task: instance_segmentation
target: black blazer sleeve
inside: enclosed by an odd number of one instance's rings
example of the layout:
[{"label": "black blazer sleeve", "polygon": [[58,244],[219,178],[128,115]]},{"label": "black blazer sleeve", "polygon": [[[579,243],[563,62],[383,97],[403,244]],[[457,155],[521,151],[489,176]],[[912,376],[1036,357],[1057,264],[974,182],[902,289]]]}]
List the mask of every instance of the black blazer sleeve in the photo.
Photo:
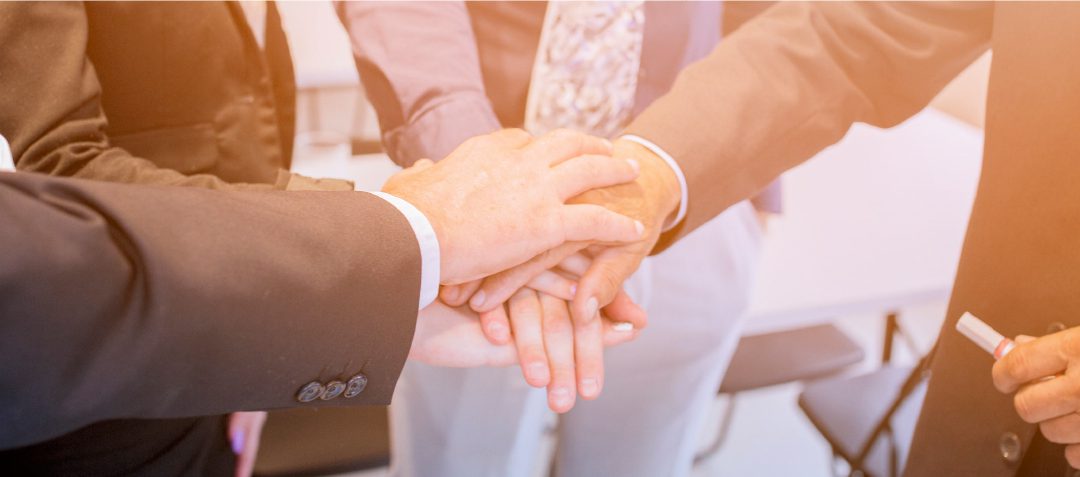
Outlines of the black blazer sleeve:
[{"label": "black blazer sleeve", "polygon": [[[0,449],[30,444],[103,419],[179,417],[296,406],[388,404],[411,343],[419,299],[420,263],[418,244],[406,219],[388,203],[367,193],[329,192],[229,191],[112,184],[19,173],[0,173],[0,412]],[[300,404],[294,397],[306,382],[347,378],[359,372],[369,377],[367,388],[356,397]]]}]

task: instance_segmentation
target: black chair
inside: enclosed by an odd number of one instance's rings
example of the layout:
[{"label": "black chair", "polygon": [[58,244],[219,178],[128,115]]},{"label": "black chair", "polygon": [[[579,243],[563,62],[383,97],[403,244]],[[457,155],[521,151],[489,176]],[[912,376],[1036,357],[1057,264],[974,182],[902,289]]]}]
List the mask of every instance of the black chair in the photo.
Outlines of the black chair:
[{"label": "black chair", "polygon": [[307,409],[299,409],[271,412],[264,427],[254,474],[261,477],[304,477],[353,472],[388,466],[390,459],[390,447],[387,408],[383,406],[360,406],[354,407]]},{"label": "black chair", "polygon": [[798,381],[809,381],[833,375],[863,360],[865,351],[844,333],[831,323],[806,327],[743,337],[739,342],[718,392],[719,396],[728,396],[728,401],[721,419],[717,436],[709,446],[695,457],[695,463],[699,463],[717,453],[722,446],[728,432],[735,407],[736,395],[741,392]]},{"label": "black chair", "polygon": [[[882,359],[883,367],[866,374],[833,378],[812,383],[799,395],[799,407],[832,448],[834,474],[839,459],[847,463],[849,476],[872,476],[881,477],[898,475],[905,460],[925,391],[925,376],[929,355],[923,356],[915,366],[890,366],[892,343],[903,331],[899,326],[896,314],[892,313],[887,317],[886,332],[886,344]],[[915,349],[909,336],[903,335],[910,348]]]}]

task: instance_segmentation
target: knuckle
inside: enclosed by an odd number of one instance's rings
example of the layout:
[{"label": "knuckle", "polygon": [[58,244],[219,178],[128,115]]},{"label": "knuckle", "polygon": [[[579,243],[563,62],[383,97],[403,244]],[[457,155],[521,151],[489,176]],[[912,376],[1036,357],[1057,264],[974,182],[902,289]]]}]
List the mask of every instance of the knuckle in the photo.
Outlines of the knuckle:
[{"label": "knuckle", "polygon": [[1045,422],[1039,424],[1040,431],[1047,440],[1054,443],[1064,443],[1063,440],[1062,431],[1056,422]]},{"label": "knuckle", "polygon": [[1030,359],[1026,353],[1022,352],[1012,352],[1007,357],[1006,365],[1004,369],[1005,378],[1015,383],[1021,382],[1028,373],[1031,368]]},{"label": "knuckle", "polygon": [[1076,334],[1077,329],[1071,329],[1060,333],[1063,333],[1061,341],[1061,351],[1065,354],[1067,358],[1077,357],[1080,356],[1080,335]]},{"label": "knuckle", "polygon": [[1038,421],[1035,419],[1037,408],[1034,402],[1033,403],[1029,393],[1017,393],[1014,398],[1014,407],[1021,419],[1029,423],[1035,423]]}]

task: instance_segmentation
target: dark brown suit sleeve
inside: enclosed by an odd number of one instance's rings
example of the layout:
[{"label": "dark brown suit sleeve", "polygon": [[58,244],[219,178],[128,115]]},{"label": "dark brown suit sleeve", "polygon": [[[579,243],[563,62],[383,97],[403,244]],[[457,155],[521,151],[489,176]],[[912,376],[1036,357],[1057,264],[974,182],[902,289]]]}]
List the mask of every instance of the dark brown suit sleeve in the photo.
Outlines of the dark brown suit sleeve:
[{"label": "dark brown suit sleeve", "polygon": [[[0,133],[9,139],[18,170],[56,175],[128,183],[196,186],[205,188],[262,190],[305,188],[313,182],[281,170],[275,184],[246,184],[228,183],[215,176],[206,174],[186,175],[171,169],[159,167],[149,160],[135,156],[123,149],[112,146],[106,133],[107,119],[101,104],[102,91],[93,65],[86,55],[88,33],[87,16],[82,3],[11,2],[0,5],[0,61]],[[341,181],[326,181],[319,184],[334,189],[349,188]]]},{"label": "dark brown suit sleeve", "polygon": [[[411,343],[419,301],[420,261],[418,245],[408,221],[388,202],[363,192],[294,192],[218,191],[195,188],[139,186],[54,178],[28,173],[0,173],[0,363],[0,449],[29,444],[102,420],[116,418],[156,418],[220,414],[238,410],[300,406],[388,404]],[[345,378],[363,372],[370,382],[360,396],[301,404],[294,400],[298,389],[308,382]]]},{"label": "dark brown suit sleeve", "polygon": [[754,194],[784,171],[813,156],[817,152],[842,138],[852,123],[859,121],[882,127],[895,125],[922,109],[946,83],[988,47],[994,7],[989,3],[812,3],[794,2],[777,5],[744,25],[724,41],[707,58],[683,70],[669,94],[662,96],[632,122],[627,132],[652,140],[677,160],[687,178],[689,199],[687,216],[681,224],[661,238],[662,249],[738,201]]}]

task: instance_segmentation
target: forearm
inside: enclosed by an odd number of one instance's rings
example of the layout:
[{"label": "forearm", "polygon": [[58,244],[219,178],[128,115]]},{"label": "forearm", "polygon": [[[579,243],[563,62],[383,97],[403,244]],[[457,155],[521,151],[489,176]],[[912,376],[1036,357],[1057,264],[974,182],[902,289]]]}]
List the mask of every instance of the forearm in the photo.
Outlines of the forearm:
[{"label": "forearm", "polygon": [[[0,345],[6,362],[22,363],[2,370],[1,448],[29,443],[100,420],[121,417],[177,417],[294,406],[387,404],[412,340],[420,280],[420,258],[413,232],[404,218],[389,203],[365,193],[285,192],[223,192],[184,188],[137,187],[48,178],[29,174],[0,174],[0,203],[6,226],[0,229],[0,281],[5,299],[0,302]],[[370,381],[360,396],[299,404],[295,393],[310,381],[346,380],[361,371]]]},{"label": "forearm", "polygon": [[669,94],[656,101],[631,124],[627,132],[652,140],[675,158],[687,178],[689,200],[686,220],[660,241],[663,246],[689,232],[733,204],[758,192],[781,172],[805,160],[842,137],[853,122],[862,121],[887,128],[920,110],[949,79],[987,48],[993,7],[988,4],[905,4],[893,3],[821,4],[797,2],[778,5],[752,20],[720,44],[709,57],[685,69]]}]

